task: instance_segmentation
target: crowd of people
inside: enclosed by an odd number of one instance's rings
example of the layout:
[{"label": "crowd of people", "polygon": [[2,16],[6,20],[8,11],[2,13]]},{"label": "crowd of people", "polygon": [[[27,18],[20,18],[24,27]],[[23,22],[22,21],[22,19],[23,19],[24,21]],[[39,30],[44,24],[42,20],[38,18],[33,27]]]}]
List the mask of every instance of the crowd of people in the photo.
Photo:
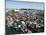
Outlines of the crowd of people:
[{"label": "crowd of people", "polygon": [[20,15],[13,15],[15,16],[8,15],[5,20],[6,26],[6,32],[9,33],[14,33],[18,34],[23,33],[33,33],[37,32],[35,33],[39,32],[43,32],[44,30],[44,18],[37,16],[32,16],[34,15],[28,16],[22,15],[24,16]]}]

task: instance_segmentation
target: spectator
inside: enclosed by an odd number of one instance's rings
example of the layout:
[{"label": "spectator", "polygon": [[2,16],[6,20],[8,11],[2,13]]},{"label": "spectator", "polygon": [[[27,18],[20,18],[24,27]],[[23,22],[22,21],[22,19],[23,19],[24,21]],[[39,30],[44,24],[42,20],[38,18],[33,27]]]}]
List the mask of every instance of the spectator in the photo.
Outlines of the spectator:
[{"label": "spectator", "polygon": [[8,16],[7,19],[7,25],[8,27],[12,26],[13,22],[14,22],[12,18],[13,17]]}]

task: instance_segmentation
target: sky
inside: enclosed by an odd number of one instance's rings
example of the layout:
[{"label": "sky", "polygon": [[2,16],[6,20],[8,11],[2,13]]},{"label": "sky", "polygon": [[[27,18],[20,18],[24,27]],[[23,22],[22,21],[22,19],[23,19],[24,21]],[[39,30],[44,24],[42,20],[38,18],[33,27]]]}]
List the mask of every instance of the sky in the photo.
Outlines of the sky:
[{"label": "sky", "polygon": [[35,2],[26,2],[20,1],[22,2],[18,1],[8,0],[6,0],[6,8],[14,9],[19,8],[24,8],[35,9],[39,9],[43,10],[44,9],[43,6],[44,8],[44,3],[37,2],[39,3]]}]

